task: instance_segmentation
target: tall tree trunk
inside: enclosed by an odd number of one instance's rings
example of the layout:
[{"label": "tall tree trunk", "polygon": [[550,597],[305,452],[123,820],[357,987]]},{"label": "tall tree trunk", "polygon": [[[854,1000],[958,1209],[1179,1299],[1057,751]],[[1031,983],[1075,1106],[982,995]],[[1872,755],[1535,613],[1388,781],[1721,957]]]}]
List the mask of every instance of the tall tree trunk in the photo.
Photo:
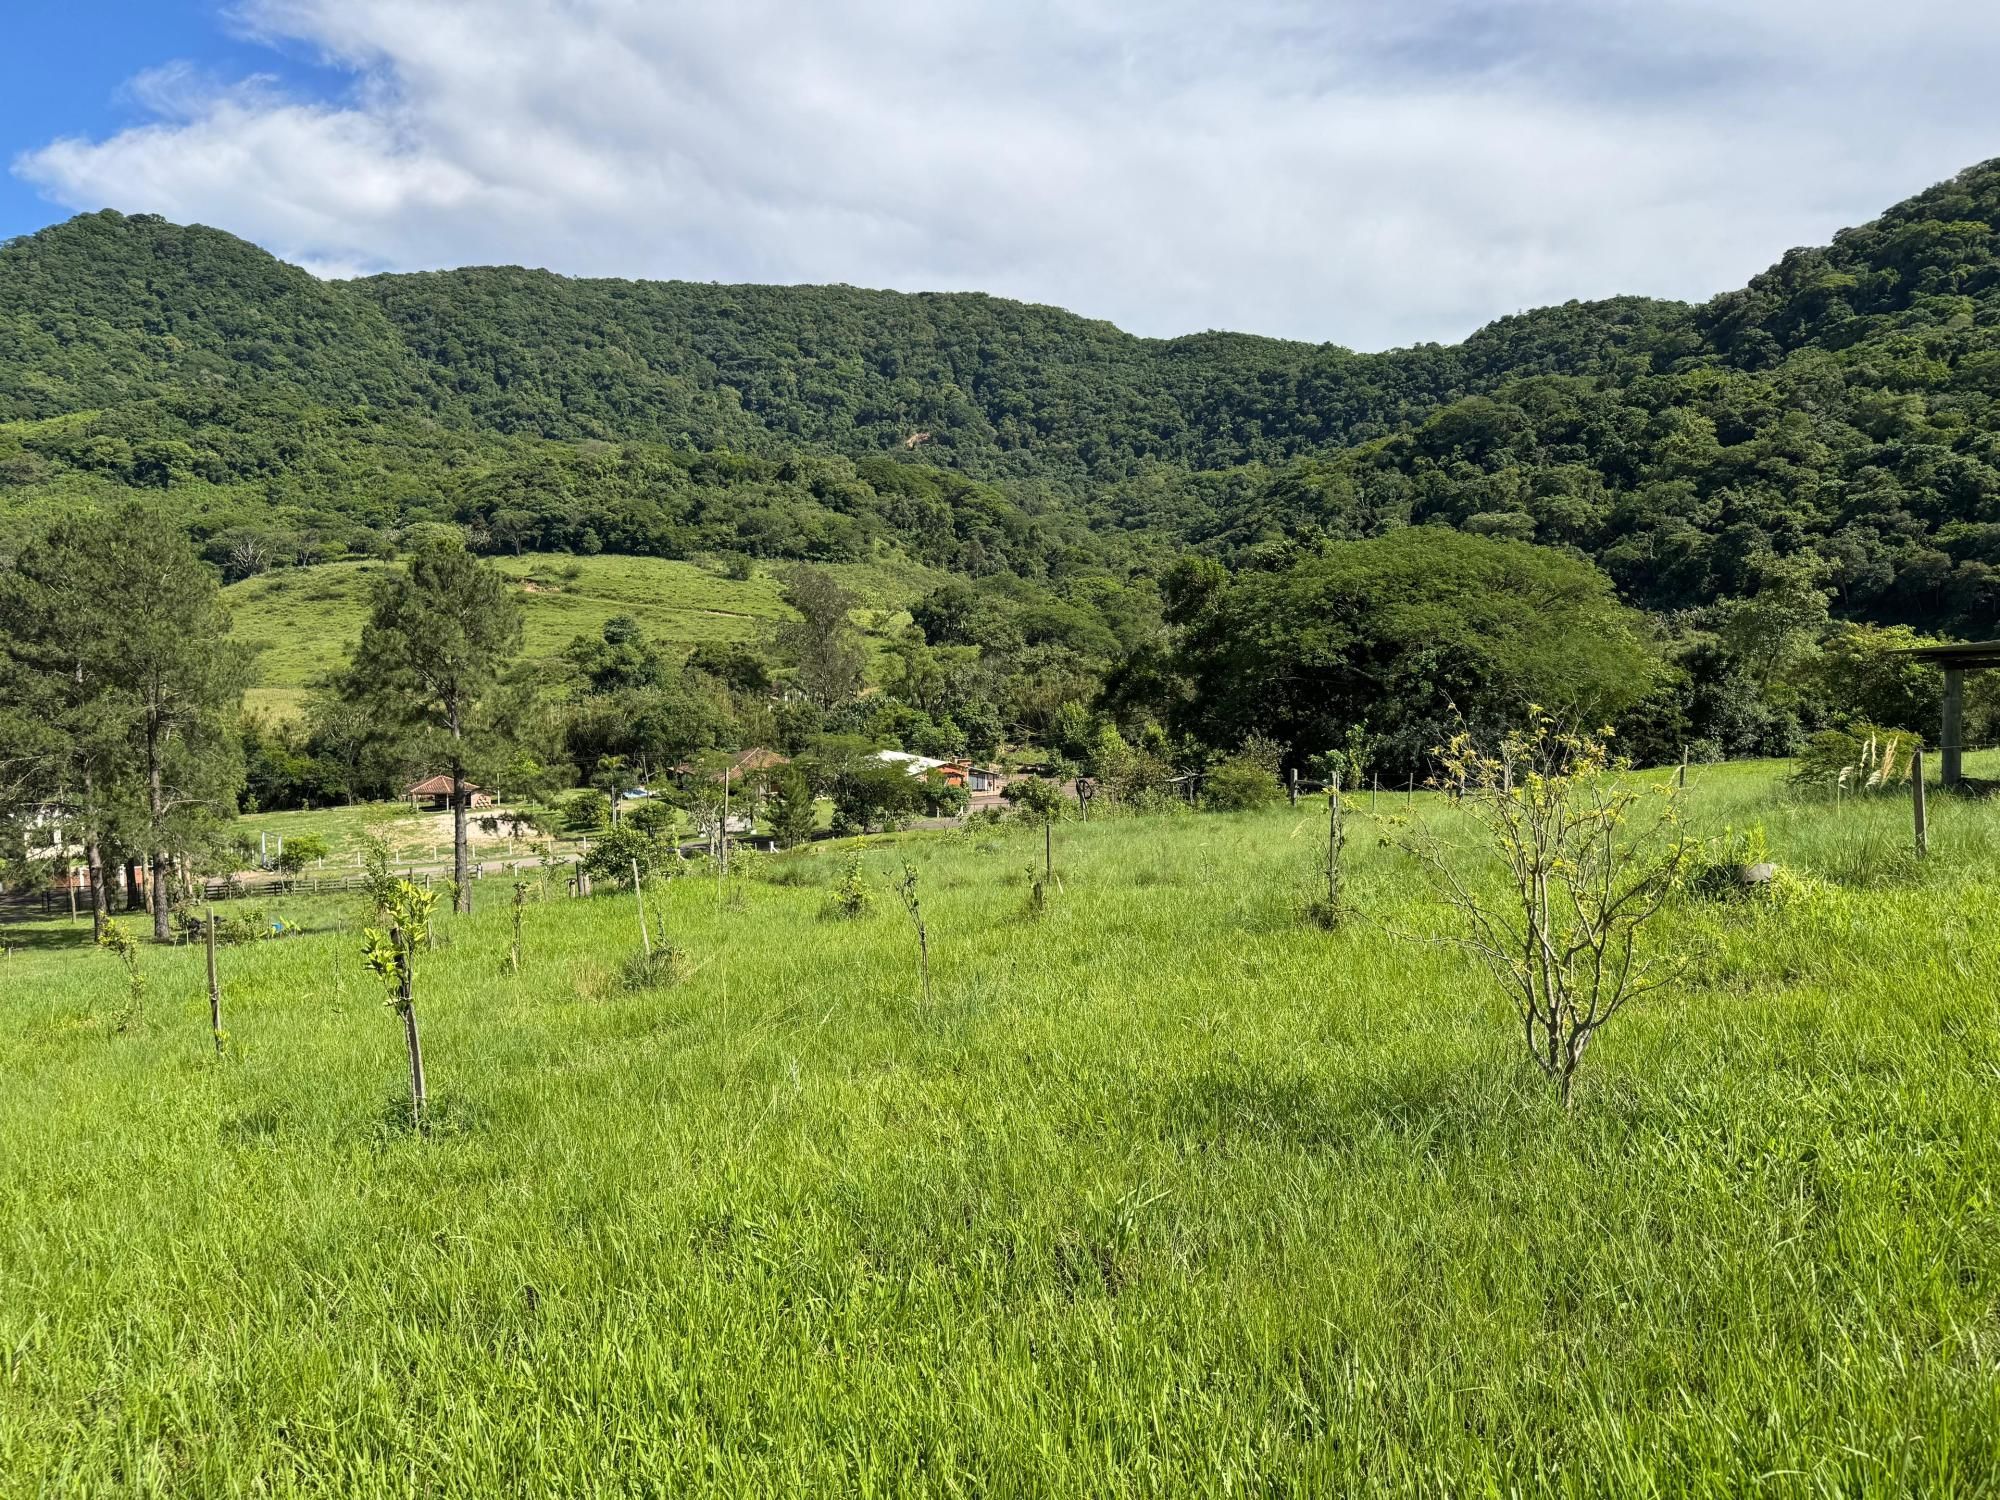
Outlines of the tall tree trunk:
[{"label": "tall tree trunk", "polygon": [[452,767],[452,790],[454,877],[457,890],[456,909],[462,913],[470,913],[472,909],[468,831],[468,807],[469,797],[465,777],[465,768],[455,755]]},{"label": "tall tree trunk", "polygon": [[170,855],[157,851],[151,856],[149,886],[154,937],[157,942],[168,943],[172,941],[171,913],[172,907],[172,864]]},{"label": "tall tree trunk", "polygon": [[93,940],[101,940],[109,917],[109,903],[102,847],[94,833],[86,842],[86,856],[90,875],[93,930]]},{"label": "tall tree trunk", "polygon": [[150,856],[153,927],[155,940],[164,944],[171,941],[171,899],[172,865],[171,855],[159,846],[165,807],[161,766],[157,740],[148,736],[148,799],[154,847]]}]

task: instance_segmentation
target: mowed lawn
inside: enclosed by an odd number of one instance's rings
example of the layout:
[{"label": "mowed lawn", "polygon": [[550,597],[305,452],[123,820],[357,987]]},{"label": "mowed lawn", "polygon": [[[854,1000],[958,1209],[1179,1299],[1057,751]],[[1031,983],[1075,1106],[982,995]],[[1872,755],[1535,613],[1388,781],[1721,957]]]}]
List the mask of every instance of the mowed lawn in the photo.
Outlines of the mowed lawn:
[{"label": "mowed lawn", "polygon": [[[358,911],[329,904],[306,913],[320,934],[223,952],[229,1057],[214,1058],[197,951],[146,949],[143,1025],[118,1029],[129,1000],[112,954],[31,948],[0,964],[0,1494],[310,1495],[1978,1494],[2000,1473],[2000,1207],[2000,807],[1934,796],[1931,860],[1908,855],[1908,801],[1794,804],[1771,765],[1695,770],[1690,810],[1703,832],[1757,827],[1792,879],[1782,902],[1677,900],[1659,934],[1689,973],[1603,1034],[1567,1118],[1520,1056],[1517,1026],[1443,930],[1397,840],[1401,798],[1356,806],[1349,847],[1354,921],[1329,934],[1298,919],[1324,838],[1324,808],[1063,825],[1054,840],[1060,887],[1039,919],[1026,914],[1040,834],[1017,826],[871,842],[862,854],[877,904],[856,922],[822,917],[842,849],[752,861],[727,885],[693,874],[652,891],[651,931],[686,950],[682,984],[628,992],[618,971],[640,943],[630,892],[529,906],[521,974],[505,970],[510,912],[493,884],[417,971],[435,1128],[408,1130],[400,1029],[359,960]],[[936,995],[921,1003],[913,926],[888,886],[907,858],[917,870]],[[1459,836],[1458,813],[1420,796],[1409,814]]]},{"label": "mowed lawn", "polygon": [[[681,646],[763,639],[793,612],[782,602],[780,578],[761,564],[750,579],[733,579],[694,563],[634,557],[531,555],[493,559],[523,605],[523,653],[530,657],[553,657],[576,636],[595,633],[613,615],[631,615],[657,642]],[[231,586],[225,594],[233,614],[235,638],[256,648],[255,684],[247,696],[248,708],[281,717],[296,715],[310,681],[343,665],[358,639],[367,614],[370,581],[390,563],[342,562],[266,573]],[[831,565],[830,570],[865,603],[860,622],[878,630],[893,627],[900,611],[934,583],[933,574],[914,564],[889,558],[878,563]]]}]

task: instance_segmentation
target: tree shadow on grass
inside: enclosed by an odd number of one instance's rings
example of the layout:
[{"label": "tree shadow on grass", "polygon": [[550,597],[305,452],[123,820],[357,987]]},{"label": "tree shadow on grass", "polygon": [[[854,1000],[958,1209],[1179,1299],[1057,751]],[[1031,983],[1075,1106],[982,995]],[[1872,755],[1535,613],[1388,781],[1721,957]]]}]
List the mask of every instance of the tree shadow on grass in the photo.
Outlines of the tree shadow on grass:
[{"label": "tree shadow on grass", "polygon": [[77,928],[17,927],[0,924],[0,949],[17,951],[21,953],[55,951],[70,949],[87,950],[94,946],[90,925],[86,922]]}]

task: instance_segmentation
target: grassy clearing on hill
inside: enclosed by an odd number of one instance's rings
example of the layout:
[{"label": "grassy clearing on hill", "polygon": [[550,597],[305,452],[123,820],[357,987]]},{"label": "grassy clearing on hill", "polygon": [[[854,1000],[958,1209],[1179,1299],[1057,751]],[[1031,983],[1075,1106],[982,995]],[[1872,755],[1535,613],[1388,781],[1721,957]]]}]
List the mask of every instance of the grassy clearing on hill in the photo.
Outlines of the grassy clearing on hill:
[{"label": "grassy clearing on hill", "polygon": [[[2000,894],[2000,806],[1935,798],[1931,861],[1907,857],[1907,803],[1788,806],[1771,765],[1697,770],[1690,802],[1700,832],[1760,825],[1776,858],[1806,878],[1786,903],[1678,901],[1661,935],[1692,963],[1687,984],[1641,1002],[1601,1037],[1568,1118],[1519,1056],[1517,1031],[1479,974],[1444,945],[1416,874],[1361,808],[1352,829],[1350,888],[1366,919],[1329,934],[1297,920],[1323,838],[1323,807],[1060,828],[1061,891],[1039,921],[1023,915],[1040,835],[1019,827],[874,842],[864,854],[878,904],[859,922],[822,919],[838,849],[765,861],[723,891],[697,877],[655,892],[654,918],[693,966],[679,987],[629,993],[617,974],[639,942],[630,894],[532,906],[520,976],[503,971],[508,915],[495,885],[418,969],[436,1130],[408,1133],[399,1029],[360,963],[352,907],[326,902],[304,914],[321,934],[224,953],[229,1060],[212,1056],[197,951],[149,950],[145,1029],[117,1032],[124,982],[111,955],[32,950],[11,957],[0,1026],[0,1494],[1332,1494],[1357,1492],[1771,1495],[1980,1493],[2000,1464],[2000,1031],[1990,913]],[[920,867],[937,1001],[919,1005],[913,935],[885,884],[906,856]]]},{"label": "grassy clearing on hill", "polygon": [[[595,633],[612,615],[631,615],[658,641],[679,646],[761,639],[792,614],[780,597],[780,580],[770,565],[760,565],[751,579],[732,579],[694,563],[630,557],[534,554],[493,560],[514,584],[523,606],[523,652],[530,657],[552,657],[578,635]],[[256,685],[247,696],[248,708],[282,717],[295,714],[311,679],[341,666],[359,637],[368,609],[368,579],[387,563],[343,562],[269,572],[233,585],[226,592],[237,638],[257,648]],[[941,576],[903,559],[886,559],[876,563],[830,565],[828,570],[864,601],[863,624],[877,636],[907,621],[901,612]]]}]

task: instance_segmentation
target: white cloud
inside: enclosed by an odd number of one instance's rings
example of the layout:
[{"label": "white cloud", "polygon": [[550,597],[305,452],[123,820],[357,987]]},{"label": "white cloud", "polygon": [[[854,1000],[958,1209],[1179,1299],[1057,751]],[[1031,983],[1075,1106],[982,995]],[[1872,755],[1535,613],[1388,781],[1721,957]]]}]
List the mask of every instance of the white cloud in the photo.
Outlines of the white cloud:
[{"label": "white cloud", "polygon": [[151,211],[228,228],[324,273],[515,261],[583,274],[977,289],[1066,306],[1150,334],[1228,327],[1372,347],[1462,335],[1496,315],[1543,303],[1624,291],[1703,297],[1999,148],[1983,132],[2000,22],[1952,0],[1903,0],[1893,29],[1863,0],[1070,0],[790,0],[248,0],[236,20],[251,35],[320,53],[353,80],[335,101],[284,98],[265,78],[223,84],[171,67],[134,83],[156,120],[98,141],[60,140],[20,158],[14,169],[62,205]]}]

